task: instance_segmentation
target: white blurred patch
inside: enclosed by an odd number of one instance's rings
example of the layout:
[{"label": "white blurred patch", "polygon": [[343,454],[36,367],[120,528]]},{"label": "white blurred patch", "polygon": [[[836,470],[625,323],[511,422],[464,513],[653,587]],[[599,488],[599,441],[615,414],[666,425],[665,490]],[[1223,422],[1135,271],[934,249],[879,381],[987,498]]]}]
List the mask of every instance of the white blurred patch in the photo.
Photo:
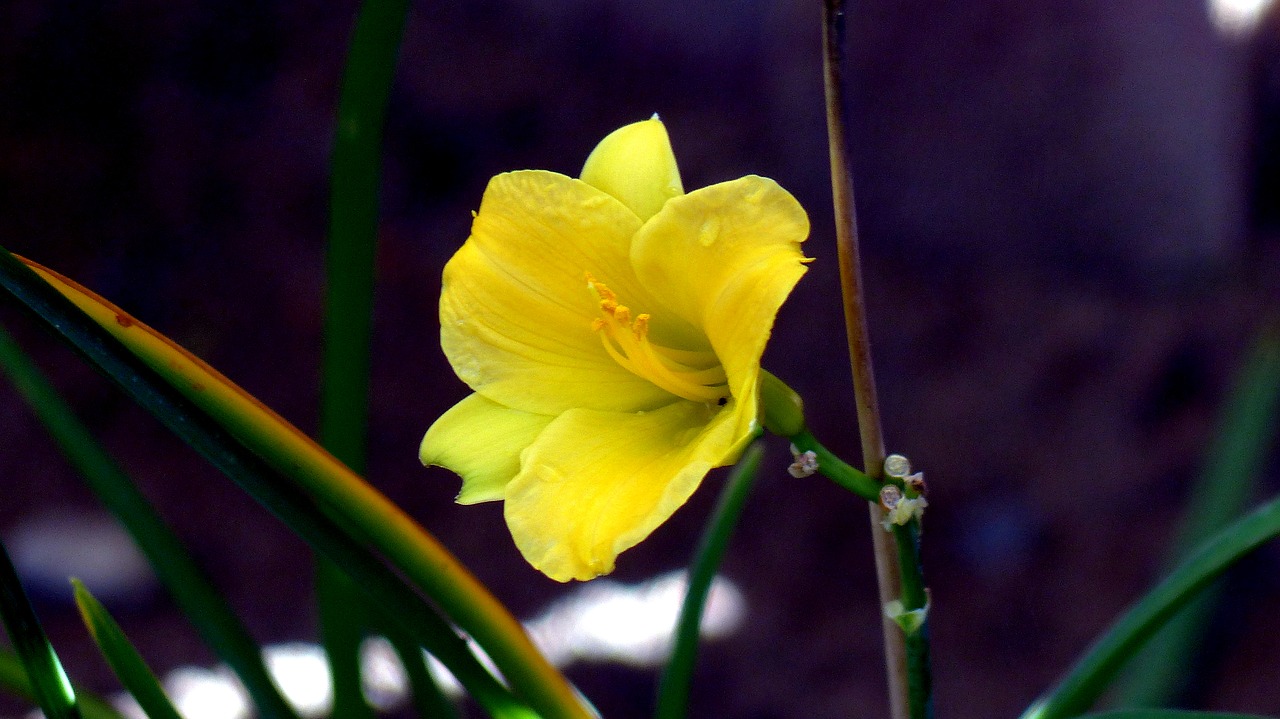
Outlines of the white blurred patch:
[{"label": "white blurred patch", "polygon": [[267,668],[287,701],[304,717],[320,717],[329,713],[333,700],[333,687],[326,654],[319,645],[298,642],[269,646],[263,652]]},{"label": "white blurred patch", "polygon": [[1272,4],[1272,0],[1208,0],[1208,6],[1210,17],[1217,28],[1225,34],[1235,36],[1249,32],[1255,27],[1261,17]]},{"label": "white blurred patch", "polygon": [[225,668],[210,670],[193,667],[182,667],[169,673],[162,683],[179,713],[186,719],[247,719],[250,715],[247,693],[233,674]]},{"label": "white blurred patch", "polygon": [[[671,650],[672,638],[687,585],[686,572],[676,570],[631,587],[607,580],[596,580],[579,588],[571,595],[555,603],[542,615],[526,625],[536,645],[559,667],[576,661],[616,662],[641,667],[657,665],[664,661]],[[745,612],[745,602],[740,591],[726,579],[717,576],[713,581],[700,626],[701,637],[714,638],[726,635],[739,625]]]},{"label": "white blurred patch", "polygon": [[138,599],[153,589],[154,578],[149,565],[126,531],[107,513],[62,509],[26,518],[10,531],[5,541],[20,577],[29,592],[73,601],[68,577],[78,577],[99,600],[107,604]]},{"label": "white blurred patch", "polygon": [[[620,663],[643,668],[662,664],[671,650],[672,637],[687,586],[686,573],[678,570],[632,586],[601,579],[577,587],[566,597],[553,603],[545,612],[525,625],[533,639],[554,665],[564,667],[576,661]],[[323,648],[311,644],[291,643],[266,647],[263,658],[285,697],[305,719],[326,716],[332,706],[332,682]],[[187,719],[248,719],[250,715],[248,694],[227,667],[210,670],[185,666],[170,673],[162,682],[178,710]],[[398,655],[387,640],[374,637],[361,646],[363,685],[366,697],[374,707],[387,712],[408,700],[407,675]],[[740,591],[726,578],[714,578],[700,627],[703,639],[726,636],[740,625],[745,613],[745,601]],[[458,697],[462,688],[440,663],[429,657],[428,667],[446,693]],[[112,700],[128,719],[142,717],[133,700],[123,695]],[[489,658],[472,642],[472,648],[483,664],[493,669]]]}]

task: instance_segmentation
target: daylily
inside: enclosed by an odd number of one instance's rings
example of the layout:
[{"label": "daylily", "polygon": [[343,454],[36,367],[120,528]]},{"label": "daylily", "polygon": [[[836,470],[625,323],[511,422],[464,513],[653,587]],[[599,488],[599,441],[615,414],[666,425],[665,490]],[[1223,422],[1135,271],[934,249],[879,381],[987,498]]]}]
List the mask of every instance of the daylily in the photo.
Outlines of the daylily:
[{"label": "daylily", "polygon": [[468,240],[445,267],[440,308],[442,347],[456,373],[474,391],[431,425],[419,448],[422,463],[448,467],[464,479],[458,503],[505,500],[505,518],[518,548],[532,565],[555,580],[588,579],[612,571],[617,555],[645,538],[687,500],[710,469],[734,463],[760,428],[760,360],[778,309],[806,270],[800,246],[810,231],[807,216],[795,199],[772,180],[752,175],[685,194],[665,127],[656,117],[611,132],[588,157],[579,179],[543,170],[499,174],[487,187]]}]

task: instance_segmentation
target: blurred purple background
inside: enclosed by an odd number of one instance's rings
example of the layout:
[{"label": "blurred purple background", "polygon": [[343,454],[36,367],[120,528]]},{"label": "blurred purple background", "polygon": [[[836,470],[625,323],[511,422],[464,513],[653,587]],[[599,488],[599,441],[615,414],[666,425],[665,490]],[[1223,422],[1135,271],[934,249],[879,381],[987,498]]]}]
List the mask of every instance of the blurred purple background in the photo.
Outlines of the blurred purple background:
[{"label": "blurred purple background", "polygon": [[[1263,18],[1254,33],[1217,30],[1201,0],[981,0],[958,3],[870,0],[850,7],[852,136],[875,354],[890,450],[908,454],[931,482],[925,565],[931,585],[938,715],[958,719],[1016,715],[1155,577],[1235,368],[1280,303],[1280,214],[1275,203],[1280,119],[1280,12]],[[452,548],[521,617],[531,616],[566,590],[528,568],[512,547],[498,505],[455,507],[452,475],[418,465],[415,447],[428,424],[466,392],[439,352],[436,307],[441,267],[464,239],[488,177],[505,169],[542,168],[573,174],[607,131],[658,112],[667,123],[688,189],[752,173],[773,177],[800,199],[814,222],[806,252],[817,260],[781,315],[765,363],[809,399],[812,425],[831,447],[857,459],[831,221],[816,2],[481,0],[413,3],[388,119],[374,353],[370,479]],[[308,432],[316,427],[328,162],[339,75],[355,10],[353,3],[12,1],[0,5],[0,243],[76,278],[194,351]],[[723,568],[747,598],[745,626],[702,650],[691,716],[764,719],[885,716],[879,624],[865,512],[859,501],[820,481],[791,480],[785,443],[777,440]],[[6,301],[0,320],[22,339],[186,541],[263,642],[315,636],[304,545]],[[1231,607],[1220,612],[1188,701],[1192,707],[1278,713],[1280,551],[1270,545],[1230,574]],[[0,533],[55,512],[93,512],[96,505],[7,385],[0,385]],[[158,594],[114,605],[124,625],[158,669],[214,661],[167,599]],[[718,472],[671,522],[621,559],[615,578],[634,582],[683,565],[724,475]],[[569,673],[612,719],[648,716],[655,684],[652,671],[584,664]],[[56,581],[40,606],[73,677],[104,690],[114,686]],[[1273,461],[1256,494],[1280,489]]]}]

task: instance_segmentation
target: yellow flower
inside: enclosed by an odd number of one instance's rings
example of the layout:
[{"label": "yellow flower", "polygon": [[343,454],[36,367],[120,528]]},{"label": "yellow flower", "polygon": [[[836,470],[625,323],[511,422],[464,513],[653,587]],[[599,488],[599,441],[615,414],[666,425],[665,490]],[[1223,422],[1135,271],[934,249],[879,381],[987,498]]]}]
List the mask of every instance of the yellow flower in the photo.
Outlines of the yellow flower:
[{"label": "yellow flower", "polygon": [[685,194],[664,125],[656,118],[613,131],[589,156],[579,180],[545,170],[502,173],[489,182],[468,240],[445,267],[440,310],[443,349],[458,376],[475,391],[432,424],[419,448],[422,463],[444,466],[463,476],[460,504],[504,499],[506,520],[518,548],[532,565],[555,580],[588,579],[612,571],[617,555],[641,541],[685,502],[711,468],[732,464],[758,430],[760,359],[778,309],[805,271],[800,245],[809,231],[808,217],[793,197],[770,179],[750,175]]}]

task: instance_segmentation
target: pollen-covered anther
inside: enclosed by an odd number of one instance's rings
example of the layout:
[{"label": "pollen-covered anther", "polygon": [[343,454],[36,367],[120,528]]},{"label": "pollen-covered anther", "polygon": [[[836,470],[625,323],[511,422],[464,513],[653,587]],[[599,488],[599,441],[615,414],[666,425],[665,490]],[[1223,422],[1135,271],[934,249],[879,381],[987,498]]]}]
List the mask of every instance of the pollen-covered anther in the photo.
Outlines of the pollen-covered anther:
[{"label": "pollen-covered anther", "polygon": [[677,360],[698,353],[684,352],[653,344],[649,338],[651,314],[639,313],[632,322],[631,308],[618,304],[617,295],[588,273],[587,278],[588,288],[597,300],[602,315],[591,320],[591,329],[600,335],[603,347],[609,356],[625,369],[680,397],[694,401],[724,405],[721,401],[729,397],[726,375],[713,353],[708,353],[705,366],[701,361],[692,365]]},{"label": "pollen-covered anther", "polygon": [[632,326],[632,330],[634,335],[637,340],[644,340],[647,336],[649,328],[650,315],[645,312],[637,316]]}]

